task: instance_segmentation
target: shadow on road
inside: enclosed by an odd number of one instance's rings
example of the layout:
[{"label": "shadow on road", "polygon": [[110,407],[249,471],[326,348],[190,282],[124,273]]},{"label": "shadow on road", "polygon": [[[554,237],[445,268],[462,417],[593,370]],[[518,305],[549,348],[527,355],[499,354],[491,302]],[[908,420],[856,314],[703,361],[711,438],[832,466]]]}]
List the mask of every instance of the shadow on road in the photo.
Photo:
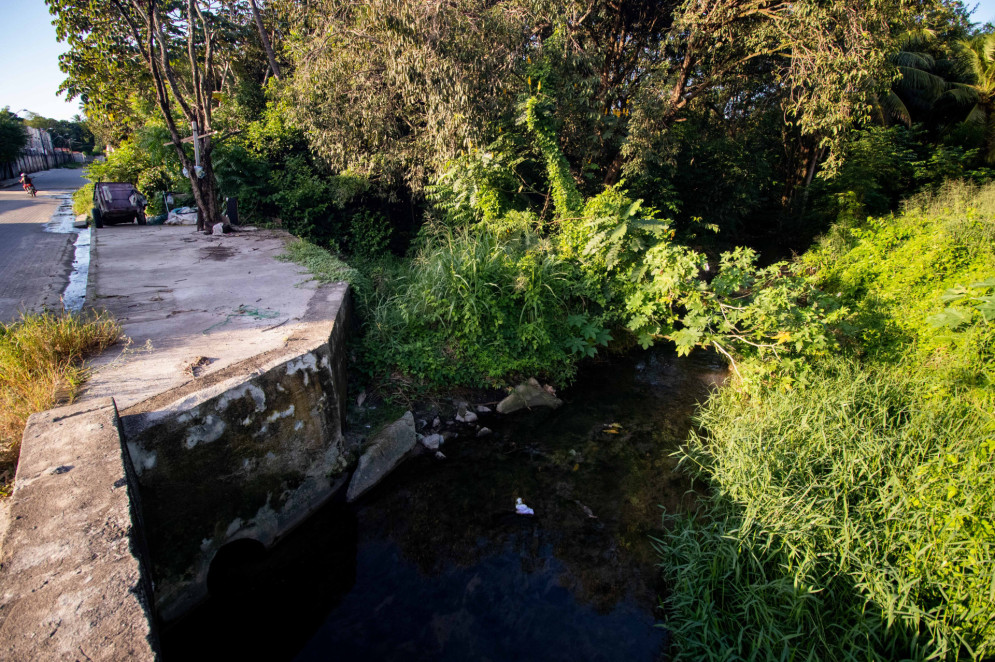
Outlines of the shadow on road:
[{"label": "shadow on road", "polygon": [[11,199],[7,197],[2,197],[0,200],[0,212],[14,211],[31,207],[44,202],[42,199],[32,199],[28,198],[20,199]]}]

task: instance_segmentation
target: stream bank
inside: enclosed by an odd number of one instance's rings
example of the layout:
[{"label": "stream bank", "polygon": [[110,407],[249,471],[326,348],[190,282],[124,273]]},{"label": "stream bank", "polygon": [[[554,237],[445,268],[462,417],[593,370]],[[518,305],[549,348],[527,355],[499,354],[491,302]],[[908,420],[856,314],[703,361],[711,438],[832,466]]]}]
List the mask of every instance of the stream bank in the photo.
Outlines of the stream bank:
[{"label": "stream bank", "polygon": [[[231,549],[213,565],[208,584],[213,597],[163,633],[164,660],[205,659],[224,655],[286,660],[353,659],[455,660],[472,659],[660,659],[667,642],[657,603],[662,591],[650,537],[659,531],[662,505],[670,512],[694,506],[690,480],[675,471],[674,450],[686,439],[696,405],[726,376],[726,366],[719,357],[702,351],[682,358],[659,348],[584,368],[574,386],[560,394],[565,403],[560,409],[481,415],[480,423],[494,430],[487,438],[461,437],[443,445],[444,461],[427,452],[407,462],[355,504],[333,501],[267,554],[250,543]],[[515,515],[516,497],[535,509],[535,517]]]}]

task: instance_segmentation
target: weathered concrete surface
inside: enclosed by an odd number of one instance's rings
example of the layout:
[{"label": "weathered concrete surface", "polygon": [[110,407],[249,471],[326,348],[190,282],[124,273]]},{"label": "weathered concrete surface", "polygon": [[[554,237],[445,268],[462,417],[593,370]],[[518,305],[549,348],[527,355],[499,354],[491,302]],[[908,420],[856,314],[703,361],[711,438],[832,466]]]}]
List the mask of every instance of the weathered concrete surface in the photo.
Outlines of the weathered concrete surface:
[{"label": "weathered concrete surface", "polygon": [[132,340],[130,346],[114,348],[91,363],[95,371],[83,397],[113,396],[122,411],[148,398],[222,371],[237,363],[273,350],[282,350],[287,340],[299,335],[310,322],[304,319],[319,287],[294,264],[276,260],[290,235],[274,231],[244,232],[217,237],[202,235],[187,227],[122,225],[106,227],[94,233],[88,306],[109,311],[121,324],[124,334]]},{"label": "weathered concrete surface", "polygon": [[208,237],[184,226],[107,226],[96,233],[89,298],[93,307],[106,309],[118,319],[132,344],[98,358],[84,398],[113,395],[120,408],[125,439],[137,474],[151,557],[157,613],[170,621],[206,596],[206,577],[215,554],[225,544],[244,537],[271,546],[345,484],[349,457],[340,428],[345,406],[345,337],[350,315],[347,284],[317,286],[298,266],[274,259],[284,252],[287,233],[263,231]]},{"label": "weathered concrete surface", "polygon": [[388,473],[394,469],[404,456],[413,449],[417,442],[415,424],[412,412],[407,411],[402,418],[387,426],[377,434],[361,457],[347,491],[347,501],[353,502],[381,481]]},{"label": "weathered concrete surface", "polygon": [[164,620],[174,619],[206,596],[206,579],[214,554],[227,543],[249,537],[270,547],[345,484],[349,460],[341,430],[345,404],[344,346],[348,315],[347,286],[320,287],[311,303],[316,320],[300,330],[280,348],[123,410],[123,420],[128,449],[135,465],[146,519],[156,587],[156,606]]},{"label": "weathered concrete surface", "polygon": [[141,560],[142,543],[137,514],[133,510],[127,458],[123,452],[116,409],[111,399],[101,399],[32,415],[25,432],[11,505],[11,522],[0,549],[0,660],[155,660],[149,581]]}]

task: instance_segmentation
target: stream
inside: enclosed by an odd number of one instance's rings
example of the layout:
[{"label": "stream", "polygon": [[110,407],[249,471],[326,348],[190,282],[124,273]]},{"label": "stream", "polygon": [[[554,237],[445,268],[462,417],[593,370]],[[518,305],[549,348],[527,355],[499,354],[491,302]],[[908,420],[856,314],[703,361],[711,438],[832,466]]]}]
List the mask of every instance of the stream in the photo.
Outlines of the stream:
[{"label": "stream", "polygon": [[[663,660],[668,637],[660,623],[659,598],[664,593],[651,538],[660,532],[661,505],[670,513],[694,505],[690,479],[675,471],[674,449],[687,438],[696,405],[727,375],[722,358],[702,351],[681,359],[666,349],[656,349],[585,367],[572,387],[559,394],[565,404],[557,410],[522,411],[506,416],[482,413],[480,423],[495,431],[489,437],[452,439],[441,448],[447,458],[441,461],[428,452],[407,461],[357,504],[330,503],[267,554],[251,544],[229,550],[231,557],[209,580],[212,598],[162,632],[163,659],[370,660]],[[514,514],[516,497],[535,510],[533,517]]]}]

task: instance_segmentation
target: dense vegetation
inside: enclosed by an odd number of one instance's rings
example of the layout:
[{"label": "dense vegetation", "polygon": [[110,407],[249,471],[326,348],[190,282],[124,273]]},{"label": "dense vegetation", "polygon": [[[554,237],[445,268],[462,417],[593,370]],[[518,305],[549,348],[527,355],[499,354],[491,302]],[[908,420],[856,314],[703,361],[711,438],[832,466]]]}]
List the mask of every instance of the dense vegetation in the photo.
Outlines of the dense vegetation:
[{"label": "dense vegetation", "polygon": [[0,161],[5,162],[13,161],[27,143],[27,133],[24,129],[22,120],[7,106],[0,110]]},{"label": "dense vegetation", "polygon": [[786,652],[809,659],[982,659],[995,653],[992,586],[995,579],[995,268],[995,186],[978,189],[953,185],[935,197],[917,197],[900,215],[869,219],[855,228],[837,226],[801,261],[819,269],[813,277],[824,290],[838,292],[849,313],[844,355],[810,359],[794,387],[727,388],[717,392],[700,416],[705,432],[692,436],[682,462],[711,487],[706,510],[693,517],[675,516],[671,534],[660,539],[658,547],[675,589],[669,600],[678,649],[685,659],[727,659],[729,651],[773,659]]},{"label": "dense vegetation", "polygon": [[[70,50],[63,59],[67,92],[83,97],[93,132],[117,148],[88,176],[134,182],[158,208],[164,190],[189,190],[208,217],[218,196],[237,196],[243,221],[283,227],[302,238],[289,253],[324,278],[350,279],[364,324],[353,367],[384,393],[411,388],[502,387],[532,375],[565,385],[585,359],[670,342],[680,353],[707,346],[727,357],[733,379],[710,400],[684,453],[684,466],[708,485],[704,511],[671,516],[658,544],[672,589],[667,602],[678,655],[686,659],[980,659],[994,654],[993,391],[995,188],[995,34],[973,24],[957,1],[816,2],[811,0],[581,3],[540,0],[352,3],[330,0],[174,4],[48,0]],[[192,150],[178,132],[190,120],[212,130],[201,176],[191,173]]]}]

